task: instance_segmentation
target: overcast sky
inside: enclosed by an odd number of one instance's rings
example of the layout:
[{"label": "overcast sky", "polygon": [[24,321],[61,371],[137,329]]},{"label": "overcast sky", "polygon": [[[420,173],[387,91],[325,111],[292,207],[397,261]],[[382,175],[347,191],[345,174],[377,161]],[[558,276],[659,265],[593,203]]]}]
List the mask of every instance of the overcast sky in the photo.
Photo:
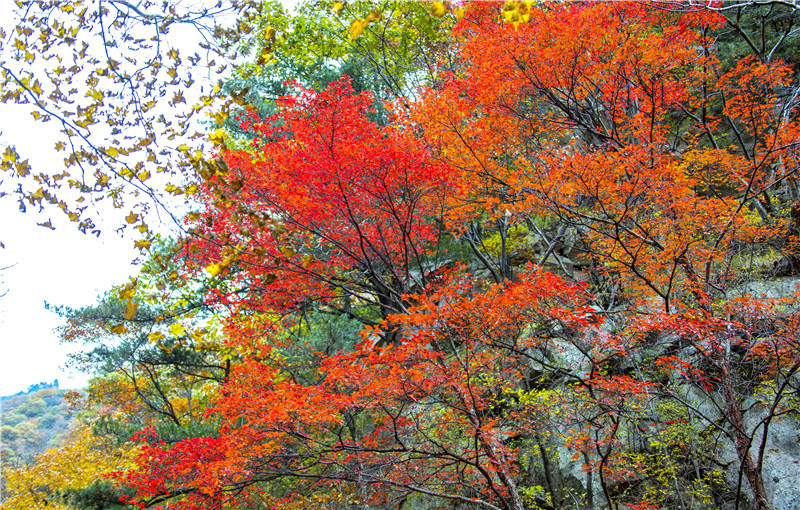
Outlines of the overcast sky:
[{"label": "overcast sky", "polygon": [[[80,233],[57,208],[49,207],[40,215],[36,213],[36,207],[29,207],[30,212],[21,214],[13,191],[17,186],[10,174],[0,175],[2,191],[9,195],[0,198],[0,240],[5,246],[0,252],[0,269],[0,395],[14,394],[42,381],[51,382],[58,378],[61,388],[80,388],[86,385],[88,378],[86,374],[64,371],[68,351],[77,347],[60,345],[58,335],[52,330],[64,322],[55,314],[44,309],[44,303],[77,307],[94,304],[101,295],[116,284],[123,283],[138,270],[130,262],[139,254],[133,247],[134,236],[123,239],[115,232],[129,209],[114,210],[107,201],[97,204],[101,214],[91,214],[103,233],[100,238]],[[9,145],[15,146],[22,159],[29,159],[33,172],[58,173],[63,167],[64,153],[54,150],[59,126],[56,122],[44,123],[34,121],[29,106],[0,103],[0,153]],[[168,44],[196,48],[197,36],[193,29],[176,29],[171,31]],[[195,102],[201,88],[211,88],[203,80],[202,73],[195,73],[197,83],[191,91],[186,91],[187,101]],[[168,234],[175,225],[159,225],[159,219],[153,215],[145,220],[156,232]],[[13,2],[0,2],[0,20],[11,20],[10,8]],[[57,228],[53,231],[36,225],[49,219]],[[3,21],[7,33],[14,31]],[[98,216],[106,218],[105,225]]]},{"label": "overcast sky", "polygon": [[[115,283],[123,283],[136,269],[129,264],[136,255],[130,239],[121,239],[110,226],[100,238],[82,234],[57,211],[47,211],[44,217],[20,213],[14,196],[0,197],[0,242],[5,243],[5,249],[0,249],[0,267],[11,266],[0,273],[0,305],[0,395],[13,394],[39,382],[58,379],[61,387],[75,388],[84,387],[87,380],[85,374],[69,374],[61,369],[69,349],[61,345],[53,329],[61,323],[58,316],[44,309],[44,301],[57,305],[82,306],[91,304]],[[21,156],[29,159],[34,170],[39,164],[48,169],[62,164],[63,156],[54,150],[54,132],[48,132],[49,125],[36,123],[23,106],[0,104],[0,147],[13,142]],[[57,229],[52,231],[35,224],[51,216]]]}]

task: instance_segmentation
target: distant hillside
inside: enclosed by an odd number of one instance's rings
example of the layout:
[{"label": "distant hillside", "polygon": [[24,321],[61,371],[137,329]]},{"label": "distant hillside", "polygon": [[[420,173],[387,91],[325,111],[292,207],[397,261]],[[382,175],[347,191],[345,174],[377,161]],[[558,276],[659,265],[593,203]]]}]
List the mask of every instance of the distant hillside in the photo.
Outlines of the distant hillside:
[{"label": "distant hillside", "polygon": [[64,397],[71,390],[59,389],[57,380],[52,383],[41,383],[31,386],[26,393],[21,392],[15,395],[0,397],[0,438],[2,442],[2,461],[4,465],[28,462],[36,455],[51,447],[57,446],[66,435],[73,418],[68,414],[69,404]]}]

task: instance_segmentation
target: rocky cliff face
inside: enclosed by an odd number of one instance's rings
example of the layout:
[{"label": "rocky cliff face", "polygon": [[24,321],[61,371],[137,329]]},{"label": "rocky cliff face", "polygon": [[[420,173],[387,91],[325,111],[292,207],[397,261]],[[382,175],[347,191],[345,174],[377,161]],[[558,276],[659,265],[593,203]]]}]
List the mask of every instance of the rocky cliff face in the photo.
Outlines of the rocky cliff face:
[{"label": "rocky cliff face", "polygon": [[[559,426],[527,438],[520,443],[527,453],[521,462],[525,485],[542,489],[531,494],[531,502],[545,508],[606,509],[623,500],[641,501],[646,493],[651,500],[663,496],[661,508],[754,510],[758,508],[736,447],[737,438],[744,437],[749,444],[749,455],[762,479],[769,506],[772,510],[800,510],[800,377],[792,371],[790,358],[782,374],[776,374],[749,358],[746,352],[732,352],[739,403],[743,417],[742,432],[736,435],[724,392],[714,379],[714,371],[696,345],[673,333],[661,333],[629,351],[629,355],[598,367],[596,359],[586,353],[591,350],[590,340],[555,343],[537,353],[538,360],[531,363],[534,374],[555,370],[577,375],[600,369],[623,376],[648,373],[651,378],[660,376],[652,368],[653,360],[670,355],[692,366],[701,367],[712,376],[706,387],[679,372],[665,373],[653,390],[652,398],[644,408],[620,410],[619,429],[613,444],[618,454],[616,470],[610,467],[605,481],[597,475],[597,451],[577,452],[569,443],[569,421],[555,416],[548,417]],[[749,295],[766,299],[793,299],[800,277],[754,282],[731,291],[729,297]],[[569,393],[575,386],[575,378],[538,378],[546,391],[561,395]],[[625,475],[624,462],[630,463],[630,473]],[[605,333],[611,333],[615,326],[609,323]]]}]

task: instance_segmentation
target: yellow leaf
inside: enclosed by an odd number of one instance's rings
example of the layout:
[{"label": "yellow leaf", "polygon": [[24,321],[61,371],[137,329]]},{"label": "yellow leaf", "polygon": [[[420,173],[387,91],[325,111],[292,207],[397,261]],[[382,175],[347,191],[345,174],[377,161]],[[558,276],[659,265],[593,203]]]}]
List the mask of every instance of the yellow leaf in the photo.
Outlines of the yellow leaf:
[{"label": "yellow leaf", "polygon": [[119,299],[124,300],[130,301],[134,296],[136,292],[136,282],[135,280],[123,286],[119,292]]},{"label": "yellow leaf", "polygon": [[119,153],[118,149],[117,149],[113,147],[110,147],[106,149],[106,154],[111,157],[116,157]]},{"label": "yellow leaf", "polygon": [[23,177],[29,174],[31,168],[29,164],[27,159],[16,163],[15,165],[18,176]]},{"label": "yellow leaf", "polygon": [[341,12],[344,8],[344,3],[340,2],[335,2],[333,6],[333,12],[337,15],[341,13]]},{"label": "yellow leaf", "polygon": [[204,269],[213,276],[216,276],[221,273],[221,272],[223,268],[220,264],[213,264],[209,265]]},{"label": "yellow leaf", "polygon": [[185,329],[183,325],[179,323],[175,323],[175,324],[170,325],[169,330],[172,334],[176,336],[180,336],[185,335]]},{"label": "yellow leaf", "polygon": [[9,162],[14,163],[18,159],[18,155],[13,147],[7,146],[3,154],[3,162]]},{"label": "yellow leaf", "polygon": [[50,230],[55,230],[55,228],[52,224],[51,220],[49,219],[45,222],[37,223],[37,225],[47,228],[52,229]]},{"label": "yellow leaf", "polygon": [[441,18],[447,13],[447,9],[442,1],[436,1],[432,3],[430,10],[432,14],[436,17]]},{"label": "yellow leaf", "polygon": [[110,328],[109,329],[110,333],[115,334],[123,334],[127,332],[129,332],[123,323],[118,323],[120,324],[115,325]]},{"label": "yellow leaf", "polygon": [[349,34],[351,39],[357,39],[361,34],[365,28],[366,24],[364,20],[356,19],[351,24],[349,30]]},{"label": "yellow leaf", "polygon": [[177,150],[184,152],[190,151],[191,147],[185,144],[182,144],[177,147]]},{"label": "yellow leaf", "polygon": [[302,260],[302,267],[307,268],[317,260],[316,258],[313,254],[309,254],[305,256],[304,256]]},{"label": "yellow leaf", "polygon": [[124,315],[125,319],[130,320],[134,318],[136,314],[138,307],[138,301],[129,301],[126,306],[125,314]]},{"label": "yellow leaf", "polygon": [[134,223],[138,220],[139,216],[138,215],[131,212],[128,216],[125,217],[126,222],[130,224]]},{"label": "yellow leaf", "polygon": [[230,116],[228,112],[226,111],[220,111],[215,113],[211,116],[217,124],[221,124]]},{"label": "yellow leaf", "polygon": [[155,343],[161,340],[166,337],[160,332],[153,332],[155,333],[150,333],[148,336],[149,341]]},{"label": "yellow leaf", "polygon": [[90,90],[86,92],[85,96],[90,97],[96,101],[100,101],[102,100],[104,96],[102,91],[99,91],[95,89],[90,89]]},{"label": "yellow leaf", "polygon": [[258,59],[257,60],[257,65],[262,66],[263,66],[269,63],[273,60],[273,57],[271,53],[267,51],[265,51],[260,54]]},{"label": "yellow leaf", "polygon": [[213,133],[208,136],[208,139],[213,143],[219,145],[223,144],[224,142],[225,131],[221,129],[218,129]]},{"label": "yellow leaf", "polygon": [[146,239],[148,240],[139,240],[134,242],[134,243],[135,248],[142,250],[146,249],[150,249],[151,244],[152,240],[150,239]]}]

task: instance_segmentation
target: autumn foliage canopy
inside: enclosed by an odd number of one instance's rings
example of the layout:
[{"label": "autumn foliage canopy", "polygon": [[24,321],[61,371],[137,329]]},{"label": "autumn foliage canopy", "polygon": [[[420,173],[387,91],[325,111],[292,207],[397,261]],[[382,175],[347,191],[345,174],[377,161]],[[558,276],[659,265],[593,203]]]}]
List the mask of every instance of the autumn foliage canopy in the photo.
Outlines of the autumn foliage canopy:
[{"label": "autumn foliage canopy", "polygon": [[[152,419],[138,421],[135,467],[113,472],[108,480],[127,490],[124,503],[143,508],[472,508],[515,510],[530,508],[709,508],[735,503],[761,510],[777,505],[768,478],[772,429],[798,417],[799,319],[795,293],[765,297],[754,280],[800,271],[797,171],[800,166],[800,123],[797,112],[797,62],[785,62],[764,42],[738,46],[726,38],[736,22],[721,5],[676,2],[450,3],[421,4],[420,19],[439,23],[436,41],[427,40],[426,65],[409,60],[405,76],[428,74],[422,86],[399,81],[401,65],[380,60],[380,43],[390,54],[408,42],[389,38],[398,19],[376,8],[350,24],[348,42],[371,58],[379,84],[371,89],[351,73],[321,83],[289,80],[269,111],[254,104],[240,110],[215,159],[195,161],[199,187],[185,225],[189,234],[178,246],[181,279],[195,284],[193,298],[213,314],[218,333],[212,343],[187,329],[183,343],[146,332],[172,359],[184,348],[214,360],[181,376],[205,378],[202,425],[183,435],[168,434]],[[359,7],[335,3],[331,16],[343,16]]]}]

